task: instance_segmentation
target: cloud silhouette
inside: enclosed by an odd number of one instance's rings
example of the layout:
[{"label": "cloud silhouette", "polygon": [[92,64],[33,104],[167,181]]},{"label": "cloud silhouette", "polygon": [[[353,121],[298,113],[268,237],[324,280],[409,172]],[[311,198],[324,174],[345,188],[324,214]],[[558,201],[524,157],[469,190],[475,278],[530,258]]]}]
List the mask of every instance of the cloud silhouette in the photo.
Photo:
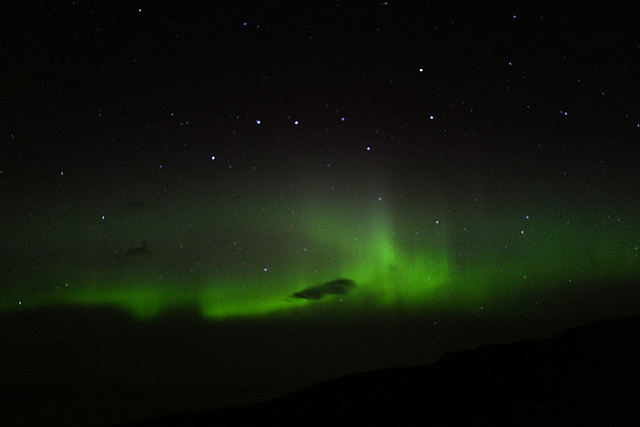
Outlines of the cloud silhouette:
[{"label": "cloud silhouette", "polygon": [[293,298],[312,300],[318,300],[327,295],[344,295],[348,293],[350,289],[356,286],[356,284],[353,280],[347,279],[338,279],[331,281],[309,287],[301,291],[292,294]]},{"label": "cloud silhouette", "polygon": [[150,259],[153,253],[147,241],[143,241],[140,245],[130,247],[124,251],[121,252],[116,250],[114,260],[117,265],[125,265],[134,263]]},{"label": "cloud silhouette", "polygon": [[125,251],[123,255],[127,257],[132,256],[138,255],[142,255],[146,256],[151,254],[151,249],[150,249],[147,241],[143,241],[139,246],[132,247],[126,251]]}]

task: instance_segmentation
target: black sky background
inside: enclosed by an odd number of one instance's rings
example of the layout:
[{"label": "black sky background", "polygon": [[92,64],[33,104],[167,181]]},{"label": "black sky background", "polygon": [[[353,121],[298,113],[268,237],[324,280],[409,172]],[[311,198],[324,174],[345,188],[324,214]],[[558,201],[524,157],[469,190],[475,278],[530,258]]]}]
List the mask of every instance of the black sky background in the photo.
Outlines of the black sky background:
[{"label": "black sky background", "polygon": [[[617,215],[628,224],[625,239],[638,241],[640,179],[640,12],[631,2],[550,2],[358,2],[330,0],[304,2],[6,1],[0,9],[0,190],[3,234],[51,211],[53,225],[67,221],[67,210],[91,213],[98,224],[103,208],[118,201],[137,211],[155,203],[168,211],[196,199],[227,200],[270,201],[293,201],[307,186],[357,188],[365,181],[390,193],[399,212],[426,194],[457,212],[480,194],[500,203],[485,206],[488,217],[515,205],[538,206],[557,218],[568,210],[562,200],[610,228]],[[335,313],[314,320],[279,317],[257,322],[241,318],[225,324],[206,321],[189,312],[178,312],[144,324],[110,308],[46,308],[1,314],[3,340],[12,344],[4,356],[4,377],[18,392],[7,393],[12,413],[39,424],[30,407],[46,414],[57,408],[61,420],[87,423],[139,414],[196,409],[256,400],[354,371],[433,362],[443,353],[486,343],[547,336],[581,321],[637,313],[635,283],[612,282],[610,287],[561,289],[540,304],[524,294],[511,318],[389,311],[366,319]],[[40,293],[39,288],[13,279],[36,264],[29,244],[4,237],[1,295]],[[367,171],[354,182],[347,179],[352,171]],[[151,235],[150,252],[160,250]]]},{"label": "black sky background", "polygon": [[[4,172],[67,169],[71,175],[91,169],[109,178],[120,177],[163,163],[176,169],[207,161],[212,143],[234,160],[273,164],[285,152],[306,160],[333,152],[351,159],[364,153],[349,140],[355,136],[389,147],[385,154],[402,163],[434,162],[468,165],[470,160],[492,166],[517,161],[534,168],[549,161],[554,167],[599,173],[637,160],[637,147],[630,142],[637,136],[636,75],[638,60],[632,10],[601,3],[550,6],[481,3],[436,5],[318,2],[308,5],[216,2],[187,5],[60,2],[37,7],[31,2],[18,2],[4,14],[4,108],[8,126]],[[301,146],[290,141],[289,116],[298,116],[308,141]],[[255,119],[279,133],[265,142],[256,135]],[[437,124],[424,120],[433,114]]]}]

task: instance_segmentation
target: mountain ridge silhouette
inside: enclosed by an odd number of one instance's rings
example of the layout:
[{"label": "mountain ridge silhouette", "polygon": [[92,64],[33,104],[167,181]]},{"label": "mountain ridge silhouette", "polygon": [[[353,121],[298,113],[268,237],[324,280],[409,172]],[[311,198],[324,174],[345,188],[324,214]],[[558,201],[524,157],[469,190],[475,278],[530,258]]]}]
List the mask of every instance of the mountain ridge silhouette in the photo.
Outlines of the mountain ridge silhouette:
[{"label": "mountain ridge silhouette", "polygon": [[185,414],[178,414],[124,425],[141,427],[179,425],[245,425],[273,423],[280,425],[417,425],[593,425],[637,423],[640,416],[640,316],[602,320],[565,330],[553,338],[483,346],[460,352],[445,354],[434,364],[406,368],[392,368],[357,373],[319,383],[309,388],[288,394],[266,402],[239,407]]}]

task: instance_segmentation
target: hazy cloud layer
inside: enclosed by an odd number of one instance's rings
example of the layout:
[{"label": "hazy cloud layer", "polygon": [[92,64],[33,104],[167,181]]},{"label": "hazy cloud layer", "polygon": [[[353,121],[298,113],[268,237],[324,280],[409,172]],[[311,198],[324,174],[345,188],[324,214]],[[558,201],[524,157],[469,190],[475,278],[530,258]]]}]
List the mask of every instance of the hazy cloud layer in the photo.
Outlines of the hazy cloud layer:
[{"label": "hazy cloud layer", "polygon": [[354,281],[349,279],[337,279],[332,281],[309,287],[299,292],[293,293],[292,298],[319,300],[327,295],[343,295],[348,293],[356,285]]}]

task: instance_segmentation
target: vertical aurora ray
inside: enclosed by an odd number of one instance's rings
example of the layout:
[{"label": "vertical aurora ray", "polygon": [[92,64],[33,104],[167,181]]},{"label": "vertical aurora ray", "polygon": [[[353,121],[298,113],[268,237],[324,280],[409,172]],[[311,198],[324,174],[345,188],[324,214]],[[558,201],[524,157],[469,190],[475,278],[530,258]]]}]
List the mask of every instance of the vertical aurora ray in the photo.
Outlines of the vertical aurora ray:
[{"label": "vertical aurora ray", "polygon": [[[62,255],[50,262],[27,262],[18,255],[13,262],[26,265],[7,274],[29,285],[19,289],[3,288],[0,310],[5,311],[55,305],[106,306],[122,308],[140,320],[150,320],[169,310],[194,310],[207,318],[218,319],[280,315],[325,315],[338,307],[356,317],[377,311],[468,313],[487,303],[509,305],[516,295],[529,294],[539,295],[577,284],[638,278],[640,266],[636,217],[633,212],[622,212],[604,222],[599,212],[585,215],[579,205],[557,208],[551,203],[533,209],[513,204],[509,209],[481,211],[459,204],[443,210],[442,204],[388,204],[386,199],[361,190],[362,198],[351,200],[344,194],[331,197],[305,192],[306,202],[293,201],[294,209],[254,202],[252,210],[243,209],[248,200],[213,209],[207,201],[185,203],[170,216],[160,208],[145,217],[142,229],[163,231],[149,241],[149,254],[139,250],[142,234],[128,247],[126,226],[114,234],[113,228],[95,229],[95,246],[58,226],[51,232],[50,219],[35,220],[35,229],[49,229],[44,250],[63,254],[73,248],[66,258]],[[351,280],[357,285],[343,295],[328,295],[316,301],[292,297],[293,293],[338,279]],[[117,241],[118,255],[104,249],[108,241]],[[16,229],[14,234],[34,235],[27,230]],[[81,221],[76,228],[89,228]],[[489,207],[500,203],[488,201]]]}]

